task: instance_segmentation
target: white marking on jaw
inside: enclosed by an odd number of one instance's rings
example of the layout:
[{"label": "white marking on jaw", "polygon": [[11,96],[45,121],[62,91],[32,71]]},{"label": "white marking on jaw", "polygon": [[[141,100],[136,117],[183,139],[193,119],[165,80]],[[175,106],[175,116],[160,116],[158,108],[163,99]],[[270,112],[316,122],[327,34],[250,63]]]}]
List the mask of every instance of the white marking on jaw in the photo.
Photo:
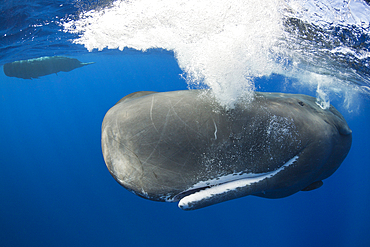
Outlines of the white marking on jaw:
[{"label": "white marking on jaw", "polygon": [[215,128],[215,133],[214,131],[215,140],[217,140],[217,126],[214,120],[212,118]]},{"label": "white marking on jaw", "polygon": [[[240,176],[234,180],[218,184],[214,186],[194,193],[184,197],[179,201],[178,206],[183,209],[188,209],[198,202],[206,200],[211,200],[211,198],[220,196],[225,193],[235,190],[239,188],[246,187],[252,184],[256,183],[274,176],[295,162],[299,157],[295,156],[286,163],[283,166],[276,170],[268,173],[252,174],[250,173],[248,174],[236,175]],[[212,180],[200,182],[196,184],[199,186],[200,184],[214,185],[217,179],[212,179]],[[226,177],[230,180],[230,176],[236,176],[235,174],[231,174],[224,177],[219,178],[218,182],[227,180],[224,178]],[[196,189],[195,186],[190,189]]]}]

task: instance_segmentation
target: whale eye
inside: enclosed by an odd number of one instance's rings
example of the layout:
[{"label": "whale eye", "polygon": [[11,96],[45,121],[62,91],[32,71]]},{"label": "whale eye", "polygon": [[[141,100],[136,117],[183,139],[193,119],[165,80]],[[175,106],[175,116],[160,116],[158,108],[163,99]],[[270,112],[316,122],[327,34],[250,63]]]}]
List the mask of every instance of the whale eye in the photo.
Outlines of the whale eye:
[{"label": "whale eye", "polygon": [[298,103],[302,106],[304,106],[304,103],[302,101],[298,101]]}]

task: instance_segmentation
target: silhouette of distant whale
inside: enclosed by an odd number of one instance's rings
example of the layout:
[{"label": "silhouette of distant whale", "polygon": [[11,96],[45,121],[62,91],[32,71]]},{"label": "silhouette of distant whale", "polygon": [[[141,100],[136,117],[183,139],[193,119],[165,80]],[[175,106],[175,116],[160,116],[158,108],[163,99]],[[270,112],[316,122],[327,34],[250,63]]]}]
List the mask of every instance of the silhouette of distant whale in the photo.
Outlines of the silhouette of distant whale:
[{"label": "silhouette of distant whale", "polygon": [[352,133],[342,115],[332,106],[328,109],[322,109],[316,103],[316,99],[310,96],[278,93],[255,93],[253,101],[249,103],[237,103],[234,109],[226,109],[218,104],[206,91],[196,90],[159,93],[151,92],[140,92],[129,95],[122,99],[106,113],[102,126],[102,149],[104,158],[109,171],[120,184],[137,195],[151,200],[172,202],[179,201],[179,207],[185,210],[192,210],[248,195],[252,195],[269,198],[279,198],[288,196],[302,190],[307,191],[319,188],[322,184],[322,180],[332,175],[345,158],[350,149],[352,141]]},{"label": "silhouette of distant whale", "polygon": [[26,79],[39,78],[39,77],[63,71],[64,72],[68,72],[72,70],[86,65],[92,64],[95,62],[86,63],[82,63],[78,60],[74,58],[70,58],[61,56],[54,56],[50,57],[43,57],[25,60],[15,61],[15,62],[4,64],[3,68],[5,75],[9,77],[14,77]]}]

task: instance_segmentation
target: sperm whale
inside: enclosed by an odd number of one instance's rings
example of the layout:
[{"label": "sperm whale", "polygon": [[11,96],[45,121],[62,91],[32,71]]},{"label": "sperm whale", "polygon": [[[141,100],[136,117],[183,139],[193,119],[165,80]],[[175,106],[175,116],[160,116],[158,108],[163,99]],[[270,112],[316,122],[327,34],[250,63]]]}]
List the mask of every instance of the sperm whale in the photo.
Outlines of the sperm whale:
[{"label": "sperm whale", "polygon": [[178,202],[180,208],[186,210],[194,210],[229,200],[249,195],[271,198],[282,198],[298,192],[316,189],[322,185],[322,181],[334,173],[345,158],[350,149],[352,141],[352,132],[341,114],[332,106],[325,110],[316,104],[316,99],[310,96],[278,93],[255,93],[252,102],[248,103],[239,102],[233,109],[227,109],[217,103],[208,91],[200,90],[161,92],[142,92],[134,93],[123,98],[105,114],[102,126],[102,152],[109,171],[119,184],[139,196],[156,201]]}]

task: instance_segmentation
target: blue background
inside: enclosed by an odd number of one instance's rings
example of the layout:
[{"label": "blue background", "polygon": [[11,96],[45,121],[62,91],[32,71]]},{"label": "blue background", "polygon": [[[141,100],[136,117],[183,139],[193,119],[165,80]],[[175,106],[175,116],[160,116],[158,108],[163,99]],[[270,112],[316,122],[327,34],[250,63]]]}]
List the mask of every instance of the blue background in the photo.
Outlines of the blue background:
[{"label": "blue background", "polygon": [[[349,154],[337,172],[325,181],[320,189],[309,192],[300,192],[287,198],[271,200],[250,196],[189,212],[181,211],[175,203],[163,203],[146,200],[136,196],[123,188],[109,174],[102,157],[100,143],[101,124],[106,111],[127,94],[143,90],[165,91],[186,89],[187,85],[181,77],[181,72],[171,52],[153,51],[144,53],[128,50],[123,52],[115,51],[88,54],[77,57],[81,62],[97,62],[67,73],[62,72],[32,80],[9,78],[0,72],[0,160],[1,164],[0,179],[0,246],[7,246],[365,246],[370,246],[370,161],[369,100],[357,98],[353,113],[341,108],[342,99],[333,100],[333,104],[342,112],[353,131],[353,145]],[[286,83],[285,78],[275,75],[257,80],[257,88],[262,91],[280,91],[313,94],[313,92]]]}]

